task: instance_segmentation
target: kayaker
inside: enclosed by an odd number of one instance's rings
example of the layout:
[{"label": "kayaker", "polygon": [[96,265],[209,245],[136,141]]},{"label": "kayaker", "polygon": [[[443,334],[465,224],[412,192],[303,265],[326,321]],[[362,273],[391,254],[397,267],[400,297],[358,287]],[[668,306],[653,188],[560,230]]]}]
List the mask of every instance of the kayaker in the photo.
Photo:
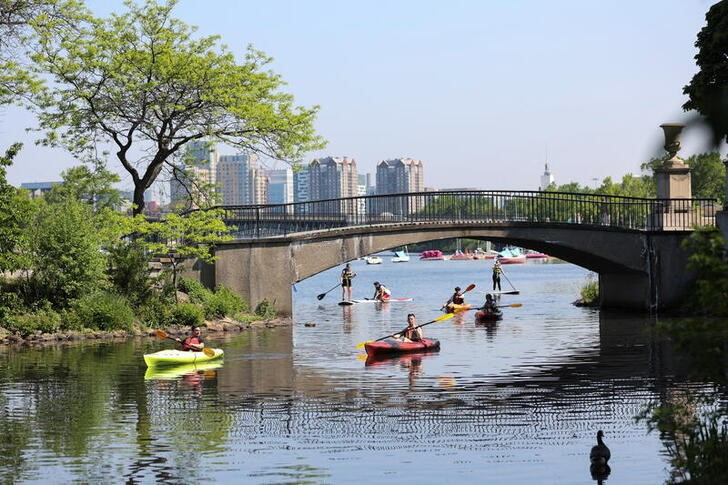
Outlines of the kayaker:
[{"label": "kayaker", "polygon": [[498,308],[496,303],[491,294],[486,294],[485,301],[485,302],[481,310],[486,311],[484,312],[494,313],[498,311]]},{"label": "kayaker", "polygon": [[391,291],[383,285],[378,282],[374,282],[375,291],[374,295],[371,299],[382,301],[388,301],[391,296]]},{"label": "kayaker", "polygon": [[347,263],[341,273],[342,300],[346,300],[350,301],[352,298],[352,280],[356,275],[351,269],[350,263]]},{"label": "kayaker", "polygon": [[403,342],[416,342],[420,341],[424,338],[422,329],[421,327],[415,328],[417,325],[416,318],[414,314],[410,313],[407,317],[408,328],[401,333],[394,336]]},{"label": "kayaker", "polygon": [[501,263],[497,258],[494,262],[492,271],[493,291],[496,291],[496,286],[498,291],[501,291],[501,281],[500,277],[502,273]]},{"label": "kayaker", "polygon": [[201,331],[199,325],[191,325],[191,329],[190,331],[191,335],[183,340],[178,338],[176,339],[182,346],[182,351],[195,351],[200,352],[204,347],[204,342],[201,336]]},{"label": "kayaker", "polygon": [[462,305],[465,303],[463,294],[459,286],[454,288],[454,294],[450,298],[443,306],[445,308],[449,310],[453,308],[453,305]]}]

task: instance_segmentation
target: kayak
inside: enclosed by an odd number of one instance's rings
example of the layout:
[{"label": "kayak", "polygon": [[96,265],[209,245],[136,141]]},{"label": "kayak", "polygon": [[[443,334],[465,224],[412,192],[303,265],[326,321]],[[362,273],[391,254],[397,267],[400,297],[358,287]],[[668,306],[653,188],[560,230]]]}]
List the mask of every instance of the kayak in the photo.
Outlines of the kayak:
[{"label": "kayak", "polygon": [[478,310],[475,314],[475,319],[480,322],[501,320],[502,316],[502,312],[500,310],[492,311]]},{"label": "kayak", "polygon": [[465,304],[456,304],[452,303],[448,305],[447,305],[446,309],[450,312],[460,312],[467,311],[471,309],[471,304],[463,303]]},{"label": "kayak", "polygon": [[224,354],[222,349],[211,349],[215,352],[213,356],[209,356],[202,352],[198,352],[175,350],[168,349],[149,354],[144,354],[144,360],[148,367],[157,366],[187,364],[209,361],[220,357]]},{"label": "kayak", "polygon": [[367,356],[365,362],[365,366],[375,366],[404,364],[410,366],[419,364],[423,358],[431,354],[438,349],[430,349],[432,350],[417,351],[400,354],[376,354]]},{"label": "kayak", "polygon": [[215,370],[223,365],[222,359],[215,359],[217,360],[198,363],[181,364],[172,366],[148,367],[145,373],[144,380],[174,380],[182,376]]},{"label": "kayak", "polygon": [[378,300],[374,299],[355,299],[350,301],[352,301],[356,303],[373,303],[396,302],[406,302],[413,301],[413,298],[390,298],[390,299],[383,301]]},{"label": "kayak", "polygon": [[440,344],[439,340],[429,339],[424,339],[418,342],[403,342],[393,338],[388,338],[383,340],[372,342],[365,344],[366,353],[370,356],[375,355],[413,352],[429,350],[439,350]]}]

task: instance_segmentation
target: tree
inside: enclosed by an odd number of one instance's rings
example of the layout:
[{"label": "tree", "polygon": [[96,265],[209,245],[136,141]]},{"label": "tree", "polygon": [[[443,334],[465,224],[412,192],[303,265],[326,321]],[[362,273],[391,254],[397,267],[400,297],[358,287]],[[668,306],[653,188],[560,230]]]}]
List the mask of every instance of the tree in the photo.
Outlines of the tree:
[{"label": "tree", "polygon": [[[723,186],[725,179],[725,171],[718,152],[712,152],[693,155],[685,160],[686,165],[691,166],[691,190],[693,197],[723,200]],[[660,168],[664,162],[664,158],[652,158],[651,160],[642,164],[641,167],[643,171],[653,171]],[[652,178],[654,186],[654,175]]]},{"label": "tree", "polygon": [[21,143],[16,143],[7,150],[4,156],[0,156],[0,272],[12,271],[17,270],[25,266],[26,254],[22,250],[27,240],[27,234],[26,230],[30,220],[32,209],[29,198],[7,182],[6,175],[6,168],[12,164],[13,160],[22,147]]},{"label": "tree", "polygon": [[63,183],[55,186],[45,198],[50,202],[58,202],[70,198],[90,205],[95,212],[107,208],[118,208],[121,204],[121,195],[119,190],[112,186],[120,181],[119,175],[108,171],[102,162],[95,162],[91,169],[87,164],[70,168],[62,172]]},{"label": "tree", "polygon": [[695,57],[696,63],[700,69],[683,89],[683,93],[690,98],[683,106],[686,111],[695,110],[704,116],[713,133],[713,142],[717,147],[723,139],[728,140],[728,1],[724,0],[713,5],[706,14],[706,25],[698,34],[695,45],[699,51]]},{"label": "tree", "polygon": [[161,222],[150,222],[139,216],[135,217],[137,233],[140,237],[136,240],[147,250],[153,254],[167,256],[172,266],[172,286],[177,290],[181,263],[186,259],[196,258],[206,262],[214,262],[213,246],[218,243],[232,239],[229,235],[230,228],[222,220],[222,210],[200,210],[191,212],[183,216],[176,214],[169,214]]},{"label": "tree", "polygon": [[219,37],[194,37],[195,29],[172,17],[175,0],[159,5],[153,0],[141,5],[126,1],[127,11],[102,20],[87,14],[79,22],[78,30],[61,37],[52,35],[45,29],[37,29],[38,48],[32,57],[38,70],[52,75],[53,83],[39,98],[36,106],[41,129],[45,131],[44,143],[63,146],[81,157],[108,143],[115,147],[117,158],[134,183],[134,212],[140,214],[144,207],[144,192],[156,180],[163,168],[173,165],[172,157],[189,142],[197,140],[217,141],[295,164],[306,151],[323,147],[323,142],[314,132],[313,124],[318,108],[294,107],[292,96],[279,91],[283,83],[279,75],[264,69],[273,59],[250,47],[243,62],[238,64],[232,53],[219,43]]}]

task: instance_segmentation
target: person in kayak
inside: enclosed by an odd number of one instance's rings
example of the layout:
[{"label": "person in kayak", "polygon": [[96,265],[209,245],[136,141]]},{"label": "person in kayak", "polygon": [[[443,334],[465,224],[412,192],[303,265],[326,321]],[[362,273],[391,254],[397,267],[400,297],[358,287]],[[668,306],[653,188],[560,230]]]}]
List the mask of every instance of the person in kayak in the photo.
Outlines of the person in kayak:
[{"label": "person in kayak", "polygon": [[383,285],[378,282],[374,282],[375,291],[374,295],[372,299],[384,302],[389,300],[391,296],[391,291]]},{"label": "person in kayak", "polygon": [[417,325],[415,314],[411,313],[407,315],[407,321],[408,325],[406,330],[394,336],[403,342],[416,342],[420,341],[424,338],[422,329],[421,327],[415,328]]},{"label": "person in kayak", "polygon": [[199,326],[195,324],[191,326],[191,335],[183,340],[178,338],[176,339],[182,346],[182,351],[195,351],[200,352],[204,347],[204,342],[201,336],[201,331]]},{"label": "person in kayak", "polygon": [[498,308],[496,303],[491,294],[486,294],[486,297],[485,302],[481,310],[486,312],[493,313],[497,312]]},{"label": "person in kayak", "polygon": [[501,278],[502,270],[500,260],[496,259],[493,265],[492,274],[493,287],[493,291],[496,291],[496,286],[498,291],[501,291]]},{"label": "person in kayak", "polygon": [[352,298],[352,280],[356,275],[351,269],[350,263],[347,263],[341,273],[342,300],[346,300],[350,301]]},{"label": "person in kayak", "polygon": [[448,310],[453,309],[453,305],[462,305],[465,303],[463,294],[460,287],[455,287],[454,293],[450,298],[442,307]]}]

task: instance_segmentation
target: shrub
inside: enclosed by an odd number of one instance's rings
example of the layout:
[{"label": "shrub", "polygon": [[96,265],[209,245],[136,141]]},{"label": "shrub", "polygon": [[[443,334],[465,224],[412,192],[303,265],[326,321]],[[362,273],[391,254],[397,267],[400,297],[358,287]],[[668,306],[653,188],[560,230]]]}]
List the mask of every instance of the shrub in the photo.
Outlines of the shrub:
[{"label": "shrub", "polygon": [[24,338],[37,332],[48,333],[53,333],[58,331],[61,326],[61,316],[57,313],[51,310],[42,310],[35,313],[11,316],[6,321],[5,326],[9,331],[20,334]]},{"label": "shrub", "polygon": [[274,307],[274,304],[270,302],[266,299],[263,299],[256,307],[254,313],[259,316],[266,319],[274,318],[277,314]]},{"label": "shrub", "polygon": [[118,294],[99,291],[88,294],[76,301],[73,307],[74,312],[80,320],[84,327],[108,331],[117,330],[131,330],[135,319],[135,316],[126,299]]},{"label": "shrub", "polygon": [[218,286],[208,299],[204,304],[204,308],[205,318],[221,318],[225,316],[232,315],[241,312],[249,311],[249,307],[243,299],[228,288],[223,286]]},{"label": "shrub", "polygon": [[148,260],[139,244],[131,243],[129,244],[119,244],[111,248],[109,252],[107,273],[110,282],[121,295],[134,305],[140,305],[146,302],[152,295],[152,283]]},{"label": "shrub", "polygon": [[189,297],[190,302],[195,303],[205,303],[213,296],[213,292],[206,288],[199,281],[183,278],[180,283],[179,286],[180,291],[186,293]]},{"label": "shrub", "polygon": [[597,280],[591,274],[582,288],[581,288],[580,292],[584,305],[594,305],[598,303],[599,299],[599,285]]},{"label": "shrub", "polygon": [[200,325],[204,320],[203,309],[198,305],[191,303],[180,303],[173,307],[171,312],[172,324],[183,326]]},{"label": "shrub", "polygon": [[161,295],[154,295],[142,306],[139,309],[138,314],[143,323],[150,327],[164,327],[173,323],[173,311],[174,306],[173,302]]}]

